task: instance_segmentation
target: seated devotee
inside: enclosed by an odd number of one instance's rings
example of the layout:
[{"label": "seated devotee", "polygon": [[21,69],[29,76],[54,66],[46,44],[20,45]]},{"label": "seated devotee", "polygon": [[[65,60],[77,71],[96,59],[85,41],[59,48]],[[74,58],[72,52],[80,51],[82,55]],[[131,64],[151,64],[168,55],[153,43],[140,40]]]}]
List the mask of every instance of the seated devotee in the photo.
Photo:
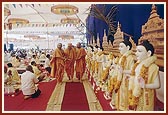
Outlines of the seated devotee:
[{"label": "seated devotee", "polygon": [[31,59],[30,63],[33,61],[37,62],[35,63],[38,64],[39,66],[40,62],[38,58],[35,54],[33,54]]},{"label": "seated devotee", "polygon": [[46,59],[46,56],[44,52],[43,51],[39,58],[40,59]]},{"label": "seated devotee", "polygon": [[117,79],[116,83],[114,87],[116,89],[114,89],[116,94],[116,98],[115,102],[116,102],[115,106],[117,109],[118,110],[123,110],[127,111],[128,109],[128,85],[129,81],[127,77],[128,77],[128,74],[124,73],[124,71],[126,71],[131,70],[131,69],[134,64],[134,60],[133,55],[131,50],[132,46],[131,42],[129,40],[125,39],[124,38],[124,42],[123,40],[119,45],[119,50],[121,55],[119,59],[119,61],[117,65],[118,65],[117,75]]},{"label": "seated devotee", "polygon": [[82,78],[84,74],[86,67],[86,60],[85,59],[86,53],[85,49],[81,47],[81,43],[77,43],[76,54],[76,68],[75,66],[76,74],[77,79],[78,78],[80,82],[82,82]]},{"label": "seated devotee", "polygon": [[9,81],[11,85],[12,84],[20,83],[20,77],[17,70],[15,70],[17,69],[13,67],[12,63],[8,63],[7,65],[8,67],[7,71],[8,77],[7,75],[8,81],[9,84]]},{"label": "seated devotee", "polygon": [[74,71],[74,67],[76,54],[74,53],[76,53],[73,47],[72,48],[72,43],[68,43],[68,47],[64,50],[66,59],[65,62],[65,68],[67,75],[69,79],[69,82],[72,82],[73,81]]},{"label": "seated devotee", "polygon": [[146,40],[137,46],[136,51],[137,62],[135,64],[131,72],[131,82],[129,86],[129,108],[130,110],[143,111],[153,111],[154,109],[155,99],[155,89],[157,89],[161,86],[159,74],[159,68],[155,63],[155,62],[157,58],[155,54],[154,56],[154,48],[152,44],[147,40]]},{"label": "seated devotee", "polygon": [[24,99],[34,98],[38,97],[41,93],[40,89],[34,84],[37,84],[40,80],[37,79],[33,71],[33,69],[31,65],[28,65],[26,68],[26,72],[24,72],[21,76],[21,89],[23,93],[24,97]]},{"label": "seated devotee", "polygon": [[29,65],[30,61],[28,57],[25,55],[23,57],[23,65],[25,66]]},{"label": "seated devotee", "polygon": [[16,58],[14,62],[11,64],[15,67],[19,67],[21,64],[21,60],[18,55],[17,57],[16,55]]},{"label": "seated devotee", "polygon": [[14,68],[15,67],[19,67],[20,65],[20,60],[19,56],[16,56],[13,52],[11,55],[11,62]]},{"label": "seated devotee", "polygon": [[45,63],[45,59],[47,58],[44,52],[44,51],[40,54],[38,55],[40,55],[39,60],[40,64],[44,65]]},{"label": "seated devotee", "polygon": [[50,54],[48,54],[46,55],[47,59],[46,57],[44,66],[45,70],[48,72],[49,76],[51,72],[50,61]]},{"label": "seated devotee", "polygon": [[37,78],[42,79],[45,77],[45,74],[43,73],[42,72],[38,67],[39,66],[37,66],[35,61],[32,61],[31,63],[34,73]]}]

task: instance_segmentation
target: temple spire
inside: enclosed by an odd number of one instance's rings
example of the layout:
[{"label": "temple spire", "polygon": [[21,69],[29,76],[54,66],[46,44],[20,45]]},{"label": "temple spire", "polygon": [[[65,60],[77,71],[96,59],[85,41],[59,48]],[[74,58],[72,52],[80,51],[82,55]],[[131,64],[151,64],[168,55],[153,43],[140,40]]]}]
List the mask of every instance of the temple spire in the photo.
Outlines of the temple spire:
[{"label": "temple spire", "polygon": [[118,20],[118,22],[117,31],[121,31],[120,24]]},{"label": "temple spire", "polygon": [[104,29],[104,37],[108,36],[106,34],[106,29]]},{"label": "temple spire", "polygon": [[152,3],[152,7],[151,10],[153,11],[151,11],[149,19],[156,18],[154,17],[159,17],[159,15],[157,13],[157,7],[153,4]]},{"label": "temple spire", "polygon": [[100,48],[100,40],[99,33],[97,33],[97,44]]}]

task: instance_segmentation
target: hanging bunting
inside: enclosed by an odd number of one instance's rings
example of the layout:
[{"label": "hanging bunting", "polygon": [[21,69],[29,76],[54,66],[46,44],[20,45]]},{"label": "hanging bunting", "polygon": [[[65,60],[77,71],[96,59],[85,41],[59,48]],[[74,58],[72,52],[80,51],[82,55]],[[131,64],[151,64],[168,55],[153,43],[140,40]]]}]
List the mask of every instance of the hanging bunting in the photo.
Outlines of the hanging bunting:
[{"label": "hanging bunting", "polygon": [[21,8],[22,8],[22,4],[19,4]]},{"label": "hanging bunting", "polygon": [[16,4],[12,4],[14,8],[16,8]]}]

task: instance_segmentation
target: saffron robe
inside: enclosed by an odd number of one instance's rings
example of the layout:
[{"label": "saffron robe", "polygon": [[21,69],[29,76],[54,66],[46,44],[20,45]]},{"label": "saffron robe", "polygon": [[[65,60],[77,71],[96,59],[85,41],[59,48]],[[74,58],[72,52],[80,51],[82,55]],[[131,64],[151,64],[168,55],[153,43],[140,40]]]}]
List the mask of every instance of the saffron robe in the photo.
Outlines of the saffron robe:
[{"label": "saffron robe", "polygon": [[75,68],[76,72],[76,76],[80,78],[78,79],[81,79],[85,71],[86,67],[86,62],[85,57],[87,53],[86,53],[85,49],[81,48],[76,48],[76,67]]},{"label": "saffron robe", "polygon": [[56,77],[57,81],[60,82],[61,82],[63,77],[64,71],[65,61],[64,63],[65,57],[63,56],[65,56],[64,52],[61,48],[61,51],[60,49],[56,49],[53,54],[52,57],[51,62],[50,60],[51,68],[52,68],[51,71],[51,77]]},{"label": "saffron robe", "polygon": [[68,77],[70,77],[70,79],[73,78],[74,74],[74,67],[75,61],[76,53],[74,49],[75,48],[67,49],[69,48],[65,49],[65,52],[64,50],[66,59],[65,64],[65,69],[67,73]]}]

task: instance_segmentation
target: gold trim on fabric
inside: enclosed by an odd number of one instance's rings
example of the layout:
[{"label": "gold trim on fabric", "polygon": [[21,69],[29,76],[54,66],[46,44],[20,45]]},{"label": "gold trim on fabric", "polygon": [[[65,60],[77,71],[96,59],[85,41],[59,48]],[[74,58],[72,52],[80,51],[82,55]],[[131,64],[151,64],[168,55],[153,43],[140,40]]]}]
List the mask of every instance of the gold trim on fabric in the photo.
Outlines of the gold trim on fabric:
[{"label": "gold trim on fabric", "polygon": [[103,111],[102,106],[101,106],[99,101],[96,96],[92,88],[92,86],[88,80],[84,80],[86,81],[83,81],[83,85],[85,90],[88,102],[90,111]]},{"label": "gold trim on fabric", "polygon": [[61,111],[61,107],[64,95],[65,90],[65,86],[66,84],[64,81],[61,85],[60,83],[58,84],[57,84],[51,96],[50,97],[49,102],[48,100],[46,111]]}]

